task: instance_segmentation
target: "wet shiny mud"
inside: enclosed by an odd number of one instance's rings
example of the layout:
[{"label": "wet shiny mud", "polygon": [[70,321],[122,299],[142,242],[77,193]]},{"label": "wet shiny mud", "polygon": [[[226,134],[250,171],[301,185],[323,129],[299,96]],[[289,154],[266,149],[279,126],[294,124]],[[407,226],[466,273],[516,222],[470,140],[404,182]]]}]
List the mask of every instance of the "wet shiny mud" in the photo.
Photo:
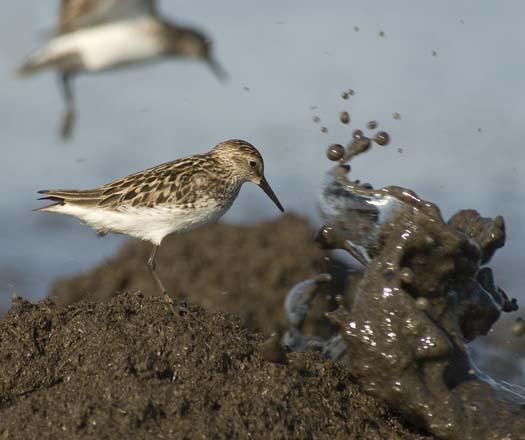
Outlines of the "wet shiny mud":
[{"label": "wet shiny mud", "polygon": [[309,306],[322,277],[305,282],[290,291],[286,304],[290,324],[282,342],[297,351],[313,349],[322,351],[325,357],[343,360],[366,391],[388,403],[416,425],[441,438],[450,439],[525,439],[525,390],[505,383],[499,383],[477,369],[469,356],[468,342],[487,333],[503,313],[517,310],[517,304],[494,283],[493,271],[486,265],[505,242],[505,225],[503,217],[485,218],[472,209],[460,211],[445,222],[437,205],[422,199],[410,189],[393,186],[377,189],[350,179],[352,158],[367,151],[373,144],[385,145],[390,141],[387,132],[377,133],[372,140],[355,130],[352,143],[345,149],[331,144],[327,152],[328,159],[340,162],[329,171],[322,192],[320,206],[325,225],[319,232],[318,241],[325,249],[344,249],[364,266],[339,299],[339,307],[326,315],[338,331],[327,339],[302,335],[301,327]]},{"label": "wet shiny mud", "polygon": [[81,302],[62,308],[47,299],[35,305],[16,297],[10,310],[0,325],[0,439],[230,439],[278,439],[287,438],[399,440],[421,440],[427,438],[408,429],[381,403],[359,390],[345,366],[324,360],[316,353],[292,353],[285,364],[270,363],[261,356],[263,336],[250,333],[233,314],[206,311],[199,307],[188,305],[187,312],[175,318],[162,299],[133,292],[126,292],[106,302]]},{"label": "wet shiny mud", "polygon": [[[504,218],[486,219],[474,210],[463,210],[445,222],[437,205],[421,199],[413,191],[393,186],[379,189],[351,179],[351,160],[376,145],[389,146],[390,137],[380,124],[373,124],[373,134],[354,129],[350,145],[331,144],[327,156],[337,163],[327,174],[320,205],[326,225],[316,235],[307,221],[291,214],[255,226],[214,225],[165,241],[159,266],[171,292],[188,302],[188,314],[175,320],[156,295],[156,289],[144,263],[150,250],[147,244],[129,241],[118,255],[89,272],[55,284],[50,296],[55,300],[32,305],[18,298],[0,327],[0,438],[57,438],[67,433],[68,438],[159,437],[208,438],[218,431],[228,438],[241,438],[248,433],[257,438],[314,438],[419,439],[431,434],[444,439],[518,439],[524,437],[523,390],[508,384],[498,383],[477,369],[469,356],[467,343],[486,333],[502,314],[516,309],[518,304],[497,287],[488,264],[505,241]],[[361,263],[362,270],[349,273],[348,268],[332,260],[327,263],[321,248],[345,250]],[[515,321],[514,334],[523,335],[523,321]]]}]

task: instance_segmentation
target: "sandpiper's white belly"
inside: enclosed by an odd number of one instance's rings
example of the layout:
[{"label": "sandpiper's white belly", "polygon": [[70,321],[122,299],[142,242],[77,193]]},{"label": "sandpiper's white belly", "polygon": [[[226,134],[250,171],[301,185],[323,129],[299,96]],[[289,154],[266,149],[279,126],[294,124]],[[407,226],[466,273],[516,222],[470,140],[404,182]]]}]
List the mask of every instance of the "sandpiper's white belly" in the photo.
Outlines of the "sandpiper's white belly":
[{"label": "sandpiper's white belly", "polygon": [[89,71],[98,71],[124,64],[147,60],[158,56],[162,51],[162,41],[155,31],[156,23],[153,18],[147,17],[114,22],[89,28],[80,29],[74,32],[57,37],[51,40],[45,48],[35,52],[34,56],[54,58],[63,55],[74,53],[78,54],[85,69]]},{"label": "sandpiper's white belly", "polygon": [[153,208],[143,207],[123,207],[118,210],[114,210],[94,207],[85,207],[71,204],[57,205],[50,207],[48,211],[74,216],[100,232],[112,232],[126,234],[143,240],[147,240],[158,246],[164,237],[175,232],[185,232],[206,224],[217,221],[231,206],[232,201],[227,205],[212,203],[193,209],[187,209],[165,205],[157,206]]}]

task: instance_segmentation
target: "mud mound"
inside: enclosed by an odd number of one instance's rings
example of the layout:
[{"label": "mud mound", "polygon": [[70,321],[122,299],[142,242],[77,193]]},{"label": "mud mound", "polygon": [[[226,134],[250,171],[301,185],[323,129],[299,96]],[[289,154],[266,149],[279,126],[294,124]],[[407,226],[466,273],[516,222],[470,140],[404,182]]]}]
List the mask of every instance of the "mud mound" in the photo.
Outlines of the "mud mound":
[{"label": "mud mound", "polygon": [[381,405],[359,391],[344,366],[324,361],[314,354],[292,354],[287,365],[273,364],[263,360],[258,353],[261,337],[251,334],[232,315],[206,312],[198,307],[191,307],[183,316],[174,316],[159,298],[149,298],[137,293],[124,293],[105,303],[80,302],[63,309],[47,299],[35,306],[18,298],[0,326],[0,438],[248,438],[313,438],[414,439],[422,437],[407,430]]},{"label": "mud mound", "polygon": [[[157,269],[168,290],[178,298],[211,310],[225,311],[236,314],[248,328],[269,334],[278,323],[283,323],[283,303],[285,295],[293,285],[322,271],[329,270],[342,285],[345,272],[334,262],[327,266],[323,260],[324,253],[313,240],[314,231],[308,221],[295,215],[287,214],[275,220],[249,226],[215,224],[185,234],[168,237],[163,243],[157,259]],[[146,266],[151,249],[150,244],[132,240],[125,245],[117,255],[96,268],[77,277],[55,283],[49,295],[60,305],[69,304],[82,299],[101,301],[107,300],[119,292],[138,289],[147,294],[156,295],[158,291]],[[332,285],[331,291],[337,293],[341,292]]]}]

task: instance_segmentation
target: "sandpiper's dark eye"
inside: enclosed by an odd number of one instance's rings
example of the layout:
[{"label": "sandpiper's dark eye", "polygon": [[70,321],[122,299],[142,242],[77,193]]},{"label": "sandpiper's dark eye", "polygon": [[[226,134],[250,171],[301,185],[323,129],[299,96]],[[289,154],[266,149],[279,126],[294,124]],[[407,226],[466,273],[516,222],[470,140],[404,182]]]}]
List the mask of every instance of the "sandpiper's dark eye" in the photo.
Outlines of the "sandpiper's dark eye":
[{"label": "sandpiper's dark eye", "polygon": [[249,162],[250,167],[255,168],[257,164],[257,162],[252,160],[250,161]]}]

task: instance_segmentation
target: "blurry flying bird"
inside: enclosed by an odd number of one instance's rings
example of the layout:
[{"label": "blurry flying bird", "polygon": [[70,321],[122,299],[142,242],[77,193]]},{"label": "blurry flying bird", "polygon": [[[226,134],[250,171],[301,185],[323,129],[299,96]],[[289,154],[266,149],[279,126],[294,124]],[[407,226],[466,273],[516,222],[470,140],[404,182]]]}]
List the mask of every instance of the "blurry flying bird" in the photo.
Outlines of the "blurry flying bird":
[{"label": "blurry flying bird", "polygon": [[96,72],[108,70],[116,67],[154,61],[170,56],[201,59],[207,63],[215,75],[222,80],[228,75],[213,56],[211,40],[201,33],[192,28],[179,26],[165,20],[157,13],[156,0],[62,0],[59,15],[59,21],[54,35],[45,46],[33,52],[18,70],[19,74],[25,76],[47,69],[54,69],[59,72],[66,108],[62,126],[62,137],[67,138],[71,135],[75,116],[74,96],[71,84],[72,77],[80,72]]}]

